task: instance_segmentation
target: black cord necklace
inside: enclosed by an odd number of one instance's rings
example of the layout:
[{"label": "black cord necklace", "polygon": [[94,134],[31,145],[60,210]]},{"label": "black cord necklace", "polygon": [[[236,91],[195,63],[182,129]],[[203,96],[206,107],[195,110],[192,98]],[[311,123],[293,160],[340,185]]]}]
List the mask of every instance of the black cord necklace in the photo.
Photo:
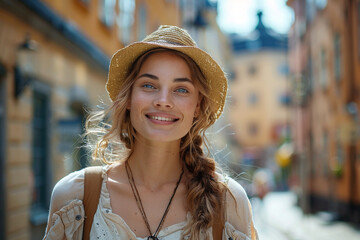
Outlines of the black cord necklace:
[{"label": "black cord necklace", "polygon": [[154,234],[152,234],[148,220],[144,209],[142,203],[139,193],[136,187],[131,169],[127,161],[126,160],[125,165],[126,171],[128,179],[130,185],[137,204],[150,235],[147,239],[150,240],[158,240],[157,236],[158,236],[159,233],[164,222],[170,207],[171,203],[179,185],[181,181],[184,171],[182,171],[178,181],[171,197],[166,208],[161,220]]}]

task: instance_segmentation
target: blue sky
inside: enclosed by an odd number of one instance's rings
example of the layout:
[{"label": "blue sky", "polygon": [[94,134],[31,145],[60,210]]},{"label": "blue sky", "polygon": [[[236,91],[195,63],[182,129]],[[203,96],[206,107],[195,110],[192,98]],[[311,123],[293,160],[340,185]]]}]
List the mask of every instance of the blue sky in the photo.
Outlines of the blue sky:
[{"label": "blue sky", "polygon": [[280,33],[287,33],[294,19],[294,14],[291,8],[286,5],[286,0],[218,0],[218,14],[217,21],[221,29],[225,32],[232,33],[247,34],[253,30],[257,23],[257,16],[256,14],[259,9],[263,11],[263,20],[265,25]]}]

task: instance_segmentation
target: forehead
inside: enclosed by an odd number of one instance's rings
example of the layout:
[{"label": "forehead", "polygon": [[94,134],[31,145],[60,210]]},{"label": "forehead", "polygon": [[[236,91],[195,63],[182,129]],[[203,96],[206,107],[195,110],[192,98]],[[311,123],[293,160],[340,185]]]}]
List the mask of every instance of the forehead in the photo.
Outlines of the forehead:
[{"label": "forehead", "polygon": [[178,73],[182,73],[181,72],[185,74],[192,75],[191,71],[191,67],[189,65],[188,61],[186,61],[183,57],[172,51],[167,51],[165,50],[163,51],[151,53],[145,58],[140,67],[139,72],[148,71],[162,70],[164,71],[172,69],[172,71],[174,71]]}]

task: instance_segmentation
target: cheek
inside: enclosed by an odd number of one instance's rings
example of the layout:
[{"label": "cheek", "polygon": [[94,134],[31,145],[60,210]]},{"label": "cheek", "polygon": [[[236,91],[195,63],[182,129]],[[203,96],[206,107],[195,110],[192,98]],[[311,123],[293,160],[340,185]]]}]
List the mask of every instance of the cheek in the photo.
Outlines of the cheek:
[{"label": "cheek", "polygon": [[129,108],[132,118],[134,115],[134,117],[140,113],[142,105],[143,105],[143,101],[141,101],[141,100],[137,98],[135,101],[135,99],[129,103]]},{"label": "cheek", "polygon": [[130,96],[130,98],[128,104],[128,108],[131,110],[136,109],[143,105],[145,103],[149,101],[141,94],[135,91],[133,91]]},{"label": "cheek", "polygon": [[130,119],[133,124],[136,124],[137,121],[139,117],[138,118],[139,113],[142,103],[141,99],[139,99],[136,95],[132,94],[130,99],[127,105],[127,109],[129,110],[130,114]]},{"label": "cheek", "polygon": [[187,114],[190,118],[196,117],[197,110],[198,106],[197,108],[197,102],[195,101],[192,101],[188,102],[182,106],[182,107]]}]

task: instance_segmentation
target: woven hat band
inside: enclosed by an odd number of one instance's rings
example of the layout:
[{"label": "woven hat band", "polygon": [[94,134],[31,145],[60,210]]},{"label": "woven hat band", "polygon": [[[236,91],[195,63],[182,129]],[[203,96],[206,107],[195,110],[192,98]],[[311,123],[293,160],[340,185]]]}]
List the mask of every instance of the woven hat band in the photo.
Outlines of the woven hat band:
[{"label": "woven hat band", "polygon": [[171,45],[189,46],[196,47],[196,43],[186,31],[178,27],[170,26],[166,25],[162,25],[159,29],[154,32],[146,37],[143,41],[144,42],[164,43],[173,44]]}]

